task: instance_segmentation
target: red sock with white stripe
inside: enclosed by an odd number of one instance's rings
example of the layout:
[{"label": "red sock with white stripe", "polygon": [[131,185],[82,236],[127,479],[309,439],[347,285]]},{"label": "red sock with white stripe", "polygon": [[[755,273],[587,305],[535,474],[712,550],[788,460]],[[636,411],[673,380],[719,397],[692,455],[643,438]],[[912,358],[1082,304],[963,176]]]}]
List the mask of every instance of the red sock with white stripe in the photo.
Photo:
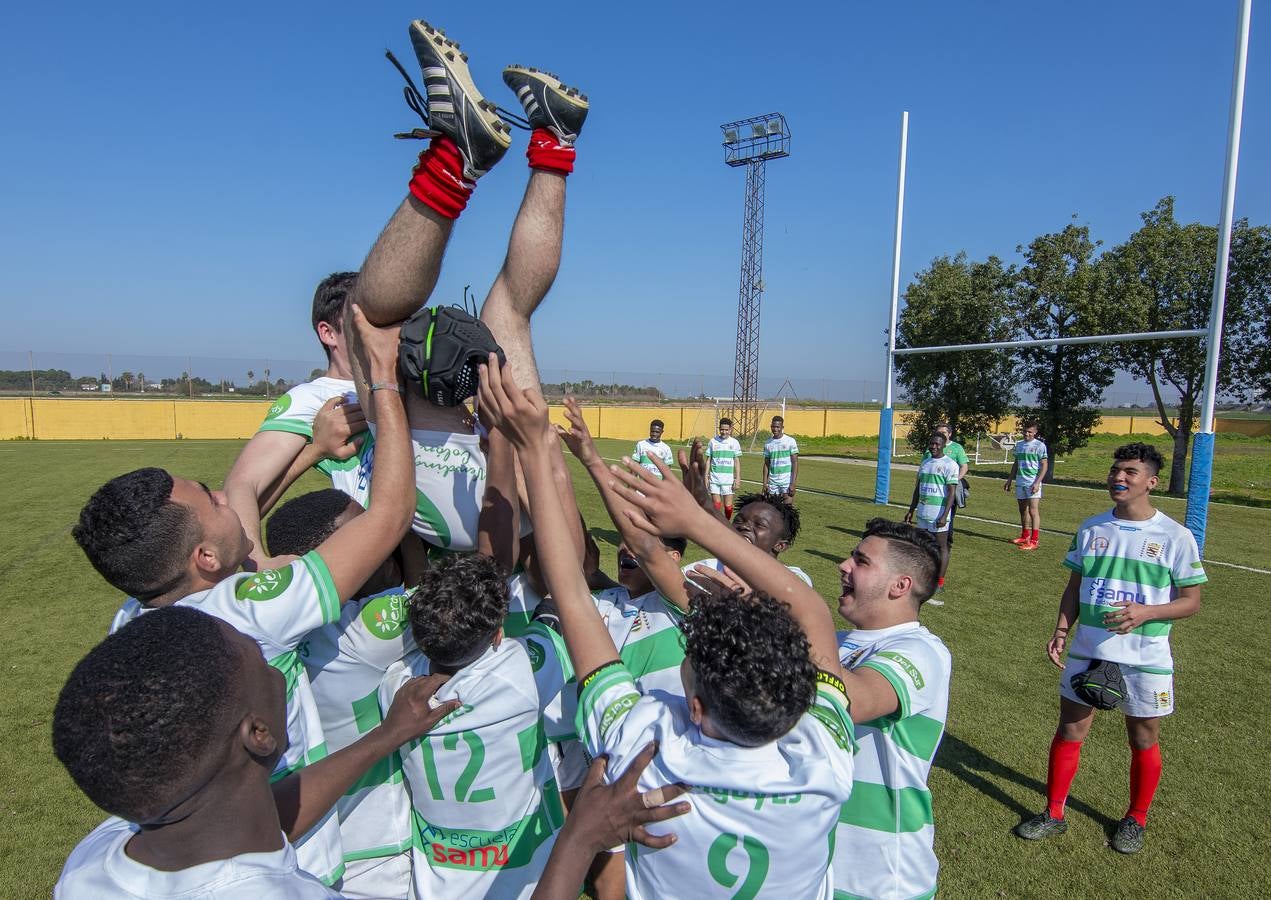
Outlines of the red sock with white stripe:
[{"label": "red sock with white stripe", "polygon": [[1126,815],[1133,818],[1140,826],[1146,827],[1147,814],[1160,781],[1162,770],[1162,765],[1159,742],[1148,748],[1141,750],[1131,747],[1130,788],[1130,805]]},{"label": "red sock with white stripe", "polygon": [[1052,740],[1049,753],[1047,781],[1048,814],[1053,818],[1060,819],[1064,818],[1064,810],[1070,789],[1079,765],[1082,741],[1064,741],[1057,732]]},{"label": "red sock with white stripe", "polygon": [[429,148],[421,153],[409,185],[410,194],[443,217],[456,219],[465,207],[476,184],[464,178],[464,160],[458,148],[449,137],[438,135],[432,139]]},{"label": "red sock with white stripe", "polygon": [[532,133],[526,153],[530,168],[568,176],[573,170],[576,152],[572,144],[562,143],[551,130],[544,128],[536,128]]}]

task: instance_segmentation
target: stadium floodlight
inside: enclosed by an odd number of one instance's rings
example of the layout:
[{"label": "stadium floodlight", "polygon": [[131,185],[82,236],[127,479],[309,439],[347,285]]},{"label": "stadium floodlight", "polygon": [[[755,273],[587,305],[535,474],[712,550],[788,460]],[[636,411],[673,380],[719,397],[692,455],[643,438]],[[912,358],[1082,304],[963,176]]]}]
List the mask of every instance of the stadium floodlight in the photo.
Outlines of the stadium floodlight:
[{"label": "stadium floodlight", "polygon": [[761,299],[765,286],[762,276],[764,193],[766,177],[765,161],[790,155],[790,134],[784,115],[776,112],[720,125],[724,138],[725,163],[731,167],[746,166],[746,195],[744,217],[733,399],[729,409],[738,436],[754,434],[758,429],[759,407],[757,401],[759,336]]}]

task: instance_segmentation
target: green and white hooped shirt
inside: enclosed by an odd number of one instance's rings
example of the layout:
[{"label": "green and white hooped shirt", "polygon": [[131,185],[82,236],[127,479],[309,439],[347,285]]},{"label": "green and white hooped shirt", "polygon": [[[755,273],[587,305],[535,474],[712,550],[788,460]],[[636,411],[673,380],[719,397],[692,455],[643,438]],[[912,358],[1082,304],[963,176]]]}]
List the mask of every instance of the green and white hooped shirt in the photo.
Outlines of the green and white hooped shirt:
[{"label": "green and white hooped shirt", "polygon": [[783,493],[789,489],[793,471],[792,457],[797,456],[799,452],[798,445],[794,438],[784,433],[781,438],[772,438],[765,443],[764,455],[768,465],[768,477],[765,490],[775,493]]},{"label": "green and white hooped shirt", "polygon": [[647,439],[642,439],[636,443],[632,456],[633,460],[661,479],[661,473],[652,459],[655,458],[659,459],[667,466],[674,469],[674,454],[669,444],[664,441],[653,442]]},{"label": "green and white hooped shirt", "polygon": [[683,636],[680,627],[684,614],[655,590],[633,599],[626,588],[620,586],[593,594],[593,599],[623,662],[642,694],[657,693],[684,698],[685,694],[680,669],[685,653]]},{"label": "green and white hooped shirt", "polygon": [[717,436],[710,439],[705,450],[705,455],[708,461],[709,471],[708,479],[710,486],[731,487],[735,484],[736,461],[743,454],[739,443],[734,437],[721,438]]},{"label": "green and white hooped shirt", "polygon": [[[386,671],[416,647],[406,619],[411,591],[399,587],[344,604],[338,621],[312,631],[296,649],[307,671],[330,754],[351,745],[382,722],[378,691]],[[409,850],[412,842],[411,805],[403,780],[400,757],[396,750],[360,778],[337,803],[344,862],[392,856]]]},{"label": "green and white hooped shirt", "polygon": [[[340,599],[326,565],[317,551],[311,551],[286,567],[230,576],[210,589],[187,596],[174,605],[192,607],[222,620],[257,642],[267,662],[283,674],[286,684],[288,749],[280,759],[270,780],[274,782],[329,755],[310,680],[297,649],[311,631],[338,620],[341,614]],[[334,809],[294,844],[300,867],[329,886],[341,877],[344,864],[337,813]],[[116,615],[111,627],[112,633],[132,619],[149,610],[130,598]]]},{"label": "green and white hooped shirt", "polygon": [[[574,737],[575,696],[571,681],[573,674],[559,636],[535,624],[525,636],[505,639],[449,679],[436,694],[436,703],[458,698],[463,704],[421,739],[402,748],[403,768],[413,804],[412,880],[414,897],[529,897],[539,879],[564,816],[546,744]],[[388,671],[380,687],[380,709],[387,710],[395,694],[409,678],[430,673],[428,660],[416,650]]]},{"label": "green and white hooped shirt", "polygon": [[760,747],[743,747],[704,735],[691,720],[683,698],[664,700],[661,694],[641,695],[630,672],[617,661],[588,676],[580,685],[578,726],[589,755],[610,754],[609,778],[617,778],[650,740],[657,740],[660,750],[638,780],[641,792],[680,781],[690,786],[692,810],[675,821],[676,844],[653,852],[633,843],[627,846],[627,897],[636,900],[675,897],[728,898],[766,896],[831,900],[833,889],[830,867],[831,836],[853,783],[853,728],[841,682],[827,673],[820,673],[814,703],[788,733]]},{"label": "green and white hooped shirt", "polygon": [[915,621],[883,629],[840,632],[839,653],[841,665],[850,670],[869,668],[884,676],[894,688],[900,705],[891,715],[856,725],[857,751],[852,794],[841,810],[834,844],[834,882],[836,899],[864,897],[891,900],[932,897],[936,891],[939,864],[934,851],[934,821],[927,779],[946,724],[951,673],[951,655],[941,640]]},{"label": "green and white hooped shirt", "polygon": [[[416,478],[416,508],[412,523],[413,531],[433,547],[460,552],[475,551],[479,515],[487,479],[487,462],[479,435],[411,429]],[[369,505],[371,480],[374,466],[375,428],[372,424],[352,467],[332,474],[332,484],[365,506]],[[528,533],[528,517],[523,516],[523,533]]]},{"label": "green and white hooped shirt", "polygon": [[1038,438],[1030,441],[1022,441],[1015,444],[1013,450],[1014,458],[1017,463],[1016,476],[1016,485],[1027,486],[1033,485],[1040,473],[1041,467],[1041,460],[1049,458],[1046,444]]},{"label": "green and white hooped shirt", "polygon": [[[324,404],[333,397],[350,394],[356,399],[354,383],[350,380],[339,379],[323,376],[308,382],[297,385],[275,400],[256,432],[279,431],[300,435],[311,442],[313,438],[313,424],[317,413]],[[328,476],[337,471],[355,468],[355,460],[342,460],[323,459],[314,467]]]},{"label": "green and white hooped shirt", "polygon": [[1171,621],[1149,621],[1125,635],[1114,634],[1103,624],[1103,615],[1116,609],[1111,604],[1123,601],[1148,605],[1166,604],[1176,597],[1178,588],[1206,583],[1207,578],[1193,534],[1187,529],[1158,510],[1149,520],[1139,522],[1118,519],[1110,509],[1083,522],[1073,540],[1062,565],[1081,574],[1078,623],[1068,652],[1071,658],[1108,660],[1150,673],[1169,674],[1174,670],[1169,642]]},{"label": "green and white hooped shirt", "polygon": [[958,464],[945,454],[940,457],[931,457],[921,463],[918,474],[918,504],[916,508],[916,519],[925,522],[937,522],[944,510],[948,490],[959,483],[958,473],[960,469]]}]

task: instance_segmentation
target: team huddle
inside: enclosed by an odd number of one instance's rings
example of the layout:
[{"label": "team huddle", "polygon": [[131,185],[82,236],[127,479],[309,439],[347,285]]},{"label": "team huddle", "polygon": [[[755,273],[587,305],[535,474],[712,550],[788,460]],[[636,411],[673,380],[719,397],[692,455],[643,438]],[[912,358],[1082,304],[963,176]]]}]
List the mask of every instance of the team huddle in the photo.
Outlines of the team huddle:
[{"label": "team huddle", "polygon": [[[71,852],[54,893],[58,898],[572,898],[669,897],[928,898],[938,887],[929,771],[945,730],[952,665],[949,649],[918,620],[945,580],[957,490],[966,472],[939,432],[931,440],[904,523],[872,518],[838,571],[842,633],[806,573],[780,560],[799,534],[797,441],[773,418],[758,491],[741,494],[743,451],[726,418],[709,441],[672,452],[658,420],[620,466],[603,459],[575,400],[565,400],[565,424],[551,423],[532,348],[531,320],[560,267],[567,182],[589,106],[586,96],[543,70],[511,65],[503,73],[524,114],[506,112],[478,93],[458,45],[424,21],[409,26],[424,85],[405,91],[428,139],[401,202],[358,271],[333,274],[316,289],[311,324],[329,360],[326,374],[281,396],[217,489],[155,467],[113,477],[89,498],[72,533],[90,562],[123,601],[106,637],[72,671],[53,713],[53,750],[82,791],[109,816]],[[1159,720],[1174,708],[1169,622],[1195,613],[1205,576],[1193,538],[1150,504],[1161,456],[1137,443],[1118,449],[1108,481],[1114,508],[1083,523],[1064,562],[1073,571],[1046,654],[1060,668],[1060,724],[1051,747],[1047,810],[1017,827],[1030,840],[1064,831],[1064,803],[1095,708],[1122,710],[1132,744],[1131,803],[1113,846],[1137,851],[1160,774]],[[456,218],[511,144],[510,124],[529,130],[529,177],[502,266],[479,313],[428,304]],[[605,572],[577,502],[565,452],[589,475],[619,538],[616,572]],[[1026,544],[1036,545],[1041,477],[1035,430],[1014,469]],[[329,476],[331,487],[279,501],[308,469]],[[689,543],[709,557],[685,566]]]}]

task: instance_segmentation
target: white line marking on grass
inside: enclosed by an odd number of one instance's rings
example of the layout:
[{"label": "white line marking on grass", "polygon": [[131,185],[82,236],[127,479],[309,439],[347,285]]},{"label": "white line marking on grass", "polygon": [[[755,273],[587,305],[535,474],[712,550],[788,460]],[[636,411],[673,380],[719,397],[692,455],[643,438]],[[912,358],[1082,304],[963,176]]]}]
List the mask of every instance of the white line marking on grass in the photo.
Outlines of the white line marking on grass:
[{"label": "white line marking on grass", "polygon": [[[1258,574],[1271,575],[1271,570],[1210,559],[1203,559],[1204,564],[1231,568]],[[957,518],[1005,527],[1013,530],[1018,524],[975,516],[959,512]],[[806,493],[843,499],[859,499],[837,492],[806,488],[796,488],[796,493]],[[1041,533],[1065,537],[1073,537],[1073,532],[1043,528]],[[898,503],[888,502],[886,506],[899,509],[908,509],[907,505]],[[759,482],[743,478],[740,483],[761,486]],[[622,460],[603,457],[606,461],[617,462]],[[858,502],[872,502],[861,498]],[[1089,491],[1094,489],[1081,488]]]}]

